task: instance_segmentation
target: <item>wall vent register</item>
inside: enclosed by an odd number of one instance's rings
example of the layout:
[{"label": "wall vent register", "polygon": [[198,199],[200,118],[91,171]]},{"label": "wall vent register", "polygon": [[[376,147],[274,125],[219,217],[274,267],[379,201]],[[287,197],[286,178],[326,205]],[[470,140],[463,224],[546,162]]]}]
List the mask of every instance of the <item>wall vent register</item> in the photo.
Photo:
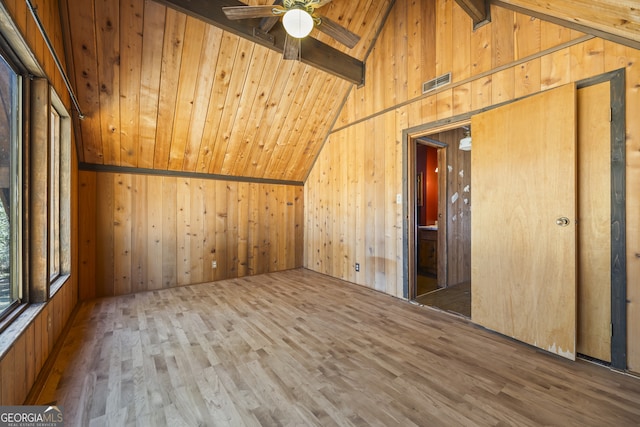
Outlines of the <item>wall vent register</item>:
[{"label": "wall vent register", "polygon": [[425,94],[434,90],[438,88],[446,85],[451,83],[451,72],[450,72],[423,83],[422,88],[422,93]]}]

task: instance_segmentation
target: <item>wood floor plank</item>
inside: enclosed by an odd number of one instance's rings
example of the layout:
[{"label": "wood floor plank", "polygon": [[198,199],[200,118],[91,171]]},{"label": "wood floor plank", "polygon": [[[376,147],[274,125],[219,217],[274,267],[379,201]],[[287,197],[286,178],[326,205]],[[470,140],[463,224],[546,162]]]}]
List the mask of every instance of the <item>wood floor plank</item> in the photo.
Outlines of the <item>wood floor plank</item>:
[{"label": "wood floor plank", "polygon": [[83,303],[38,402],[64,404],[66,425],[243,426],[274,425],[347,426],[554,425],[634,425],[640,417],[640,379],[582,361],[571,362],[475,326],[461,318],[401,301],[373,290],[302,269],[95,300]]}]

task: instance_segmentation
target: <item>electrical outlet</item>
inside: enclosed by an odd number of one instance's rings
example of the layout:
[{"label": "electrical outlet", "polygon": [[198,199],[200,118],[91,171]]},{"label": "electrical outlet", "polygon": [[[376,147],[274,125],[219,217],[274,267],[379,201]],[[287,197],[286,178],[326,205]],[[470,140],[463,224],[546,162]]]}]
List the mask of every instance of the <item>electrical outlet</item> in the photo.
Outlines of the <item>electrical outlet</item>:
[{"label": "electrical outlet", "polygon": [[216,269],[217,267],[217,261],[213,260],[211,265],[212,269]]},{"label": "electrical outlet", "polygon": [[358,272],[360,271],[360,265],[359,263],[355,263],[355,271]]}]

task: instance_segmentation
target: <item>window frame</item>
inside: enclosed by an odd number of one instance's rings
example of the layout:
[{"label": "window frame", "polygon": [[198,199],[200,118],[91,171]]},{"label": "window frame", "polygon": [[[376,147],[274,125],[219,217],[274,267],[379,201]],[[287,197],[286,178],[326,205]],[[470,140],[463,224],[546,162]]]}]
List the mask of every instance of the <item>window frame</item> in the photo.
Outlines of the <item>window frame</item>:
[{"label": "window frame", "polygon": [[15,74],[15,89],[12,102],[15,107],[15,112],[10,119],[13,125],[11,132],[10,151],[10,210],[9,214],[10,228],[10,292],[15,294],[15,299],[6,307],[0,311],[0,331],[10,317],[16,313],[16,309],[22,305],[27,297],[23,275],[23,215],[24,171],[23,152],[25,148],[24,137],[24,112],[27,86],[25,82],[27,74],[26,70],[17,58],[4,38],[0,36],[0,57]]},{"label": "window frame", "polygon": [[[70,275],[71,264],[70,257],[71,246],[70,241],[70,226],[71,148],[71,124],[70,115],[54,89],[50,87],[49,117],[48,166],[48,186],[49,190],[47,227],[48,231],[48,243],[47,248],[49,288],[49,298],[51,298],[66,281]],[[57,250],[51,246],[55,228],[53,219],[57,217],[58,224],[57,233],[58,241]],[[58,272],[52,273],[50,265],[57,256],[58,262]],[[56,179],[52,162],[57,157],[58,165],[57,183],[52,182]],[[52,127],[52,115],[57,116],[57,133]],[[57,137],[57,144],[52,144],[52,136]],[[58,152],[53,154],[54,148],[57,148]],[[52,200],[57,196],[57,204]],[[53,209],[55,205],[58,209]]]}]

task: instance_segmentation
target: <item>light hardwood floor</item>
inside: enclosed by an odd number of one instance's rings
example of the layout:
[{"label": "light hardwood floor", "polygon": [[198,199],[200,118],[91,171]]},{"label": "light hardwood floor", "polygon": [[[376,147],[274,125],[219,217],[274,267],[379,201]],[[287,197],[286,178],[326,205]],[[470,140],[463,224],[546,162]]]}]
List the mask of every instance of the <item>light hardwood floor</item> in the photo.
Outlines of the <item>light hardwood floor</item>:
[{"label": "light hardwood floor", "polygon": [[583,361],[569,362],[469,324],[462,319],[411,304],[368,289],[305,270],[292,271],[91,301],[82,305],[38,402],[63,404],[68,426],[238,426],[249,425],[394,426],[547,425],[614,426],[637,425],[640,419],[640,380]]}]

